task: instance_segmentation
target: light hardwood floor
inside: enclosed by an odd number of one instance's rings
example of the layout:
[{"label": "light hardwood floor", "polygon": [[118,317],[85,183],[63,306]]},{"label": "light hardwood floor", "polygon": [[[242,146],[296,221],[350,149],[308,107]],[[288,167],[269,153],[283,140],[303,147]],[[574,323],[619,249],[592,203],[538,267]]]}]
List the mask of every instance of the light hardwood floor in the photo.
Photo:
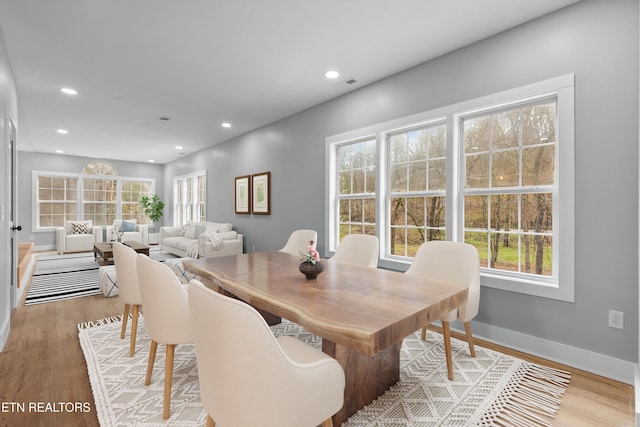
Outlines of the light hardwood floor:
[{"label": "light hardwood floor", "polygon": [[[88,427],[99,426],[85,361],[79,344],[77,325],[83,322],[122,314],[122,305],[118,297],[106,298],[100,295],[30,306],[19,306],[12,315],[10,336],[4,350],[0,355],[0,425],[9,427],[20,426],[45,426]],[[553,426],[565,427],[586,426],[634,426],[634,402],[633,387],[628,385],[482,341],[477,340],[476,344],[545,365],[570,371],[572,378]],[[60,402],[90,403],[90,412],[75,411],[70,413],[46,411],[60,409]],[[36,405],[42,401],[40,408],[46,412],[29,412],[29,404]],[[15,403],[24,403],[25,413],[9,406]],[[47,409],[46,403],[55,405]],[[457,338],[465,338],[454,333]]]}]

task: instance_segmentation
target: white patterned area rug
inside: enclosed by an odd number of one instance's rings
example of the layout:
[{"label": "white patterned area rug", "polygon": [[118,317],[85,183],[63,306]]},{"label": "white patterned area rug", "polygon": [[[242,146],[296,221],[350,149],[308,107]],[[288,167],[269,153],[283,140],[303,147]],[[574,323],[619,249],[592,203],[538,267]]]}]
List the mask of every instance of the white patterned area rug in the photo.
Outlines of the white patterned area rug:
[{"label": "white patterned area rug", "polygon": [[[68,299],[100,294],[98,270],[99,265],[95,260],[93,252],[81,252],[79,253],[41,255],[37,256],[36,263],[25,301],[25,305],[53,302]],[[161,252],[159,248],[153,246],[150,250],[150,258],[162,261],[175,257],[170,254]]]},{"label": "white patterned area rug", "polygon": [[[508,426],[549,426],[559,407],[570,378],[569,373],[548,368],[477,346],[475,359],[469,356],[467,342],[452,339],[455,380],[448,381],[442,338],[440,334],[428,330],[427,341],[422,341],[418,331],[404,340],[401,352],[401,380],[378,399],[352,416],[343,427],[357,427]],[[170,419],[162,421],[165,350],[163,345],[158,350],[151,385],[143,386],[150,343],[140,318],[135,356],[128,357],[129,333],[123,341],[119,337],[121,325],[119,317],[79,325],[79,338],[86,360],[100,426],[176,426],[180,427],[203,426],[206,421],[206,412],[200,402],[194,346],[180,345],[176,347]],[[316,347],[321,346],[321,339],[289,321],[271,328],[275,335],[292,335]]]}]

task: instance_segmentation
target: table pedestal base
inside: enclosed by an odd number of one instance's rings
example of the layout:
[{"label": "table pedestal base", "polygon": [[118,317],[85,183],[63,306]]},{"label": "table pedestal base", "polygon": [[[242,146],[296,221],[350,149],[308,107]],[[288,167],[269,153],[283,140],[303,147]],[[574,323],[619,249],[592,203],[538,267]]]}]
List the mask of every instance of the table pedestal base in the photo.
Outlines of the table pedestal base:
[{"label": "table pedestal base", "polygon": [[333,426],[339,426],[359,410],[376,399],[400,380],[400,356],[401,342],[393,345],[373,356],[368,356],[353,349],[322,339],[322,351],[337,360],[345,370],[345,377],[344,404],[340,411],[333,416]]}]

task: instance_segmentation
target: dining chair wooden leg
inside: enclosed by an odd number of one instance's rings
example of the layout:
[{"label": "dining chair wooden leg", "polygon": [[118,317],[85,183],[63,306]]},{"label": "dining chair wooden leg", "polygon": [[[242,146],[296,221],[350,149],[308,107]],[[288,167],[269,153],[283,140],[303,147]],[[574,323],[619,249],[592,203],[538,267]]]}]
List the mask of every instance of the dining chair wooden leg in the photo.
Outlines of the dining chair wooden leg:
[{"label": "dining chair wooden leg", "polygon": [[134,355],[135,351],[135,347],[137,331],[138,319],[140,305],[133,305],[133,313],[131,334],[130,343],[130,349],[129,356],[131,357]]},{"label": "dining chair wooden leg", "polygon": [[422,329],[421,334],[421,338],[423,341],[426,340],[426,334],[427,328],[425,325]]},{"label": "dining chair wooden leg", "polygon": [[149,385],[151,381],[152,373],[154,365],[158,342],[151,340],[150,351],[149,358],[146,377],[145,381],[145,385]]},{"label": "dining chair wooden leg", "polygon": [[175,344],[166,344],[166,362],[165,371],[164,394],[163,419],[169,418],[170,408],[171,394],[172,382],[173,368],[174,360]]},{"label": "dining chair wooden leg", "polygon": [[330,417],[322,423],[322,427],[333,427],[333,424],[332,417]]},{"label": "dining chair wooden leg", "polygon": [[473,338],[471,329],[470,322],[464,322],[464,325],[470,352],[471,357],[476,357]]},{"label": "dining chair wooden leg", "polygon": [[130,305],[125,303],[124,307],[124,311],[122,321],[122,326],[120,338],[124,340],[125,335],[127,322],[129,313]]},{"label": "dining chair wooden leg", "polygon": [[452,355],[450,333],[450,327],[449,322],[442,321],[442,326],[443,334],[445,349],[446,361],[448,377],[449,381],[454,379],[452,363]]},{"label": "dining chair wooden leg", "polygon": [[207,416],[206,427],[215,427],[216,425],[215,421],[213,419],[210,415]]}]

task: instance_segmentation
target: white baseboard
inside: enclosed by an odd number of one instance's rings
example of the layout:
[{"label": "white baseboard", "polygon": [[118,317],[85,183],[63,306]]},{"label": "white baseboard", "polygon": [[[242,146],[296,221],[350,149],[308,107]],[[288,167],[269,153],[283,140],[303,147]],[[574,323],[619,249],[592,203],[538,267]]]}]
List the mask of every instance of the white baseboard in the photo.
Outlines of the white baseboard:
[{"label": "white baseboard", "polygon": [[[500,345],[563,364],[631,385],[636,383],[636,364],[632,362],[597,353],[525,334],[478,322],[471,321],[473,336]],[[636,409],[640,408],[636,403]]]},{"label": "white baseboard", "polygon": [[37,246],[34,246],[33,250],[34,252],[47,251],[55,250],[57,249],[56,245],[41,245]]}]

